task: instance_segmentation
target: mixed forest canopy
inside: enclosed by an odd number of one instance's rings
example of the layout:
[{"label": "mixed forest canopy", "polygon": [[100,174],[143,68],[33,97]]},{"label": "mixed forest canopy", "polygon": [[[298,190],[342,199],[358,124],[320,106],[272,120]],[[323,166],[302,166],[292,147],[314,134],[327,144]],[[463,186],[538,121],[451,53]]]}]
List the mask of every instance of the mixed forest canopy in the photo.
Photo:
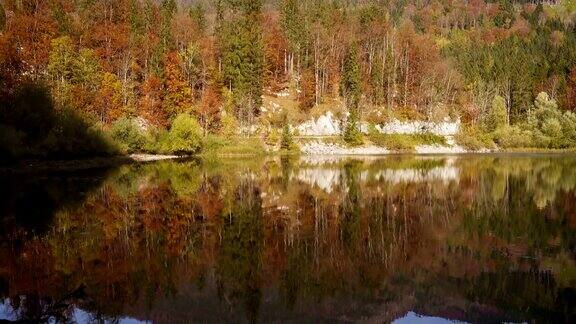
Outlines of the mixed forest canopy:
[{"label": "mixed forest canopy", "polygon": [[[527,136],[542,147],[566,147],[576,136],[576,93],[576,1],[449,0],[87,0],[0,0],[0,136],[0,150],[11,151],[10,147],[46,146],[45,140],[65,153],[76,151],[74,145],[57,143],[61,136],[77,136],[84,130],[116,130],[117,137],[130,136],[133,124],[143,123],[162,133],[180,114],[192,119],[187,125],[201,129],[191,137],[228,133],[257,124],[282,128],[288,119],[294,122],[309,119],[320,111],[339,106],[350,121],[345,136],[354,135],[359,120],[378,124],[391,117],[429,120],[460,119],[472,128],[493,134],[498,144],[529,146],[533,143],[514,143]],[[268,97],[277,97],[284,92],[294,94],[293,104],[285,106],[279,118],[263,118],[263,101]],[[90,147],[100,147],[106,136],[95,141],[92,135]],[[49,111],[50,119],[41,118],[42,111]],[[57,127],[63,120],[75,126]]]}]

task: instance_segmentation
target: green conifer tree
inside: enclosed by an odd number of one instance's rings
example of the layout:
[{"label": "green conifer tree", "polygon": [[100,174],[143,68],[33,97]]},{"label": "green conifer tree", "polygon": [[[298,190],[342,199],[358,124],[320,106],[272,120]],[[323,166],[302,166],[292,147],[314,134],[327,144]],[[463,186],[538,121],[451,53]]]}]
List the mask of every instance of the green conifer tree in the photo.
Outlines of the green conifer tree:
[{"label": "green conifer tree", "polygon": [[264,47],[262,34],[261,19],[262,1],[243,0],[239,1],[226,0],[225,4],[230,8],[241,13],[238,17],[221,21],[222,25],[219,29],[219,40],[224,84],[233,93],[236,106],[236,114],[240,120],[248,121],[259,114],[259,110],[262,103],[262,97],[264,65]]},{"label": "green conifer tree", "polygon": [[503,97],[496,95],[493,100],[490,111],[487,116],[485,122],[485,127],[486,131],[491,132],[495,131],[503,127],[507,124],[507,110],[505,101]]},{"label": "green conifer tree", "polygon": [[289,45],[291,52],[296,56],[296,60],[298,60],[305,38],[305,28],[303,22],[303,15],[301,14],[298,0],[284,0],[281,5],[281,26]]},{"label": "green conifer tree", "polygon": [[284,150],[290,150],[294,148],[294,143],[291,130],[290,131],[290,126],[289,124],[287,115],[284,116],[284,117],[282,137],[281,140],[281,149]]},{"label": "green conifer tree", "polygon": [[348,51],[344,60],[344,63],[341,82],[341,95],[344,97],[349,114],[344,131],[344,140],[351,145],[358,145],[362,144],[362,135],[360,129],[360,105],[361,95],[360,68],[358,60],[358,54],[356,45],[352,45]]}]

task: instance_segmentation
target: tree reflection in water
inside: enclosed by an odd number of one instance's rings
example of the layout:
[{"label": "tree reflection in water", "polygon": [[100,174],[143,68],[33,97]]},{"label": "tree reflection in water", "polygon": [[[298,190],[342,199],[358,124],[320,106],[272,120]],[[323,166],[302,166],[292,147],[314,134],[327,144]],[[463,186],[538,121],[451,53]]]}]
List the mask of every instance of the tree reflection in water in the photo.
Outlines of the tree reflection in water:
[{"label": "tree reflection in water", "polygon": [[241,160],[167,162],[124,166],[107,172],[2,177],[0,205],[3,226],[0,232],[0,293],[15,319],[33,321],[72,319],[80,308],[95,319],[115,320],[128,317],[158,322],[221,321],[352,321],[360,319],[387,322],[410,312],[473,322],[541,320],[563,322],[575,319],[576,292],[576,158],[571,156],[501,156],[436,158],[398,157],[363,159],[274,158],[263,160]]}]

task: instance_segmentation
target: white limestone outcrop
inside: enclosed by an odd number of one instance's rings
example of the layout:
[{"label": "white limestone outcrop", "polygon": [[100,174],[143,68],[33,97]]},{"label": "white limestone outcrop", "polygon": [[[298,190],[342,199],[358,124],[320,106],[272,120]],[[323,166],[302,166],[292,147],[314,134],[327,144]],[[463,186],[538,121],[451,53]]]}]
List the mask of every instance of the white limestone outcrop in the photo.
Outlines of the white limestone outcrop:
[{"label": "white limestone outcrop", "polygon": [[459,119],[454,122],[447,120],[440,122],[416,121],[402,121],[395,119],[383,125],[375,125],[375,128],[380,132],[384,134],[413,134],[430,133],[442,136],[454,136],[459,132],[461,124]]},{"label": "white limestone outcrop", "polygon": [[[386,123],[375,125],[376,130],[384,134],[413,134],[430,133],[442,136],[454,136],[459,132],[461,125],[460,120],[455,121],[445,120],[441,122],[415,121],[401,121],[396,118]],[[342,130],[341,125],[341,121],[336,118],[330,110],[317,119],[309,120],[295,127],[301,136],[333,136],[341,134]],[[367,123],[361,123],[360,127],[362,132],[367,133],[369,128]]]},{"label": "white limestone outcrop", "polygon": [[310,120],[303,123],[295,127],[298,131],[300,135],[305,136],[333,136],[341,134],[340,121],[333,116],[332,112],[328,111],[325,115],[320,116],[317,120]]}]

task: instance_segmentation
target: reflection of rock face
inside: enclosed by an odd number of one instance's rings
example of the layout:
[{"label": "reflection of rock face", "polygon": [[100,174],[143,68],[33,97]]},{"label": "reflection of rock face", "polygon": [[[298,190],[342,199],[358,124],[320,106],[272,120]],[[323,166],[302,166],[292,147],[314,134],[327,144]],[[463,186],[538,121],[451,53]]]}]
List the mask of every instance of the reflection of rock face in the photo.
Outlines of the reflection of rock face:
[{"label": "reflection of rock face", "polygon": [[[453,165],[454,161],[452,158],[445,161],[446,165],[429,168],[381,169],[375,171],[367,170],[360,171],[359,178],[360,182],[376,181],[394,184],[405,183],[413,183],[432,182],[439,181],[445,184],[452,182],[459,182],[459,169]],[[342,174],[342,169],[335,167],[323,166],[322,161],[332,163],[345,160],[331,159],[328,156],[326,160],[305,160],[306,166],[299,169],[292,177],[313,187],[319,188],[328,193],[332,193],[337,188],[341,186]],[[445,160],[437,160],[443,164]]]},{"label": "reflection of rock face", "polygon": [[340,169],[313,168],[309,168],[300,170],[296,173],[295,178],[300,181],[308,184],[313,187],[318,187],[328,193],[330,193],[338,186],[339,186],[342,173]]},{"label": "reflection of rock face", "polygon": [[375,180],[390,182],[394,184],[401,183],[409,183],[424,182],[441,181],[446,184],[447,184],[453,181],[459,182],[459,170],[455,167],[447,166],[445,167],[438,167],[428,170],[409,169],[391,170],[389,169],[380,171],[374,176]]}]

